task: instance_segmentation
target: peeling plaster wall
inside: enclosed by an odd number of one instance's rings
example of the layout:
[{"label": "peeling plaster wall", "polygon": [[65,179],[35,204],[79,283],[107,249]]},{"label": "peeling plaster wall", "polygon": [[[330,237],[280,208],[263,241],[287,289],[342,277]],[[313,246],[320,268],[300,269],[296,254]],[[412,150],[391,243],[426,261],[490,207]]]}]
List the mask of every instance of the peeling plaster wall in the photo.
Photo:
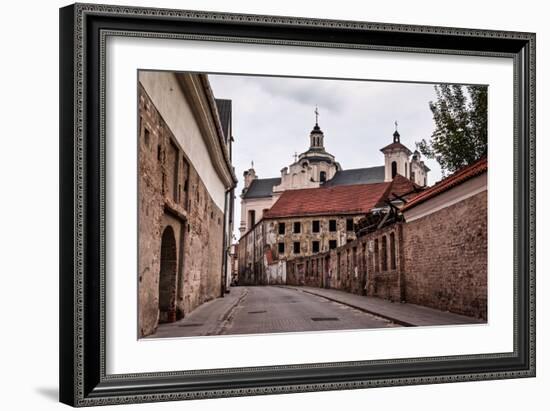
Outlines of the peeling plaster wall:
[{"label": "peeling plaster wall", "polygon": [[138,261],[139,281],[139,332],[140,338],[155,332],[159,322],[159,281],[162,232],[169,225],[175,232],[177,258],[175,300],[175,319],[181,318],[203,303],[220,295],[222,282],[223,224],[224,214],[212,197],[204,182],[185,152],[142,86],[139,86],[139,197],[138,201],[139,229]]}]

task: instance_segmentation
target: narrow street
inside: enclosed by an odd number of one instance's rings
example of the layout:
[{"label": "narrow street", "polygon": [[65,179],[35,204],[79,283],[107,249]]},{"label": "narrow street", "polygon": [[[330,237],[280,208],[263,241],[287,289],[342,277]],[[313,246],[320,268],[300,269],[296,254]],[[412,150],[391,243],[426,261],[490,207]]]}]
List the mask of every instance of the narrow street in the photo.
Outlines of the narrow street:
[{"label": "narrow street", "polygon": [[398,326],[390,321],[331,300],[292,288],[272,286],[258,286],[254,287],[234,287],[227,296],[209,302],[199,307],[183,319],[173,323],[161,324],[155,333],[147,338],[182,337],[213,335],[246,334],[337,330],[394,327]]}]

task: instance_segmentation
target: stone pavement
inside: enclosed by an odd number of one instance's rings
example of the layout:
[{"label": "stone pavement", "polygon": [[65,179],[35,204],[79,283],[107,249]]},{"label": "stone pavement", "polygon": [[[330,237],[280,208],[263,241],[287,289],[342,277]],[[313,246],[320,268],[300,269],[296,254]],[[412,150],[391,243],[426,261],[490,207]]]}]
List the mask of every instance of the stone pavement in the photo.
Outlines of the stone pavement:
[{"label": "stone pavement", "polygon": [[173,323],[160,324],[156,332],[145,338],[158,338],[177,337],[218,335],[222,333],[224,328],[231,319],[231,315],[234,310],[247,295],[249,289],[242,287],[232,287],[230,293],[221,298],[217,298],[203,304],[198,307],[182,319]]},{"label": "stone pavement", "polygon": [[348,330],[397,327],[390,321],[330,300],[308,293],[301,292],[294,289],[274,286],[254,286],[248,288],[248,293],[246,297],[237,307],[221,333],[236,335],[294,332],[302,332],[340,330]]},{"label": "stone pavement", "polygon": [[307,293],[323,297],[329,300],[340,303],[359,310],[387,319],[397,324],[405,326],[454,325],[465,324],[483,324],[485,321],[470,317],[442,311],[419,305],[407,303],[395,303],[379,298],[362,296],[338,290],[303,286],[282,286],[280,287],[291,288]]},{"label": "stone pavement", "polygon": [[291,288],[272,286],[264,286],[244,287],[231,287],[231,292],[223,298],[217,298],[198,307],[181,320],[167,324],[161,324],[155,333],[146,338],[164,338],[225,335],[265,334],[270,333],[361,329],[399,327],[394,322],[351,307],[314,294]]}]

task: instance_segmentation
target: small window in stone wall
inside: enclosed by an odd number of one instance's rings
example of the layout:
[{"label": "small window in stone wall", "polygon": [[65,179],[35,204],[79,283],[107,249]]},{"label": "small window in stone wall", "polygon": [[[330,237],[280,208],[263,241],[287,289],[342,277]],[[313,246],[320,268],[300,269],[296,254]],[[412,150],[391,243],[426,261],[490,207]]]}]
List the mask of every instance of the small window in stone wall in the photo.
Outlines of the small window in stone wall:
[{"label": "small window in stone wall", "polygon": [[144,127],[144,142],[147,147],[151,146],[150,145],[150,132],[148,128],[146,127]]},{"label": "small window in stone wall", "polygon": [[319,233],[320,231],[320,222],[319,220],[316,220],[312,221],[312,232],[315,233]]},{"label": "small window in stone wall", "polygon": [[381,255],[381,266],[382,271],[387,271],[388,266],[387,265],[387,240],[386,236],[382,236]]},{"label": "small window in stone wall", "polygon": [[284,254],[285,250],[285,244],[283,242],[279,242],[281,243],[278,243],[278,253],[280,254]]},{"label": "small window in stone wall", "polygon": [[318,241],[313,241],[312,244],[312,252],[314,253],[318,253],[320,250],[320,242]]},{"label": "small window in stone wall", "polygon": [[157,160],[160,161],[161,161],[162,157],[162,148],[160,144],[158,144],[157,149]]},{"label": "small window in stone wall", "polygon": [[294,233],[300,233],[301,231],[301,223],[299,222],[294,222]]},{"label": "small window in stone wall", "polygon": [[332,232],[336,232],[337,228],[336,220],[329,220],[329,231]]},{"label": "small window in stone wall", "polygon": [[320,174],[320,180],[321,182],[325,182],[326,180],[326,173],[325,171],[321,171]]},{"label": "small window in stone wall", "polygon": [[293,250],[294,254],[299,254],[300,252],[300,242],[294,242],[293,245]]},{"label": "small window in stone wall", "polygon": [[396,250],[395,235],[393,231],[390,235],[390,260],[391,268],[392,270],[396,269]]},{"label": "small window in stone wall", "polygon": [[278,232],[280,235],[284,235],[286,230],[286,226],[284,222],[279,222],[278,225]]},{"label": "small window in stone wall", "polygon": [[367,271],[367,246],[366,242],[362,244],[362,263],[363,271],[366,275]]},{"label": "small window in stone wall", "polygon": [[374,268],[375,272],[379,272],[380,268],[379,263],[379,240],[377,239],[375,239],[374,244]]},{"label": "small window in stone wall", "polygon": [[353,218],[349,218],[347,219],[346,220],[346,230],[349,231],[353,231],[354,227]]},{"label": "small window in stone wall", "polygon": [[329,248],[330,250],[338,248],[337,247],[337,240],[329,240]]}]

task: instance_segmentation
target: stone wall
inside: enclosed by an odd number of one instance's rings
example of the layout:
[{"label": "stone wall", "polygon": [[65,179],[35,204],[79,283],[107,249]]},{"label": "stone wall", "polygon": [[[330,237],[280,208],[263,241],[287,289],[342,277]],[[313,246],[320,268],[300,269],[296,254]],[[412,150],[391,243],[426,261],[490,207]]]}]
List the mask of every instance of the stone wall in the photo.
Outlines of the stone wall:
[{"label": "stone wall", "polygon": [[405,261],[405,298],[409,302],[480,318],[487,319],[487,190],[457,203],[406,224],[403,239],[403,245]]},{"label": "stone wall", "polygon": [[394,223],[327,252],[287,260],[287,284],[340,289],[354,294],[374,296],[397,302],[403,301],[487,320],[487,190],[408,223]]},{"label": "stone wall", "polygon": [[[361,237],[342,246],[324,253],[293,259],[287,261],[287,284],[339,289],[356,294],[376,296],[396,301],[401,301],[402,269],[402,254],[399,240],[402,234],[402,224],[398,223]],[[386,244],[385,255],[382,245],[385,240]],[[391,242],[392,237],[396,240]]]},{"label": "stone wall", "polygon": [[[268,283],[267,265],[264,258],[266,250],[269,252],[274,263],[328,252],[332,240],[336,247],[345,245],[357,238],[352,226],[362,217],[358,215],[341,215],[337,216],[325,216],[261,220],[253,228],[243,235],[239,241],[239,285],[262,285]],[[300,223],[300,233],[294,233],[294,223]],[[335,220],[336,230],[331,231],[329,225],[331,220]],[[314,232],[313,227],[314,221],[319,223],[319,232]],[[294,243],[299,243],[299,253],[294,253]],[[280,224],[285,226],[284,234],[280,234],[279,229]],[[318,244],[319,250],[314,252],[314,241]],[[350,230],[347,226],[348,218],[352,223]],[[275,269],[271,266],[270,273]],[[283,251],[279,249],[281,243]]]},{"label": "stone wall", "polygon": [[[204,183],[141,85],[139,89],[139,194],[138,202],[139,230],[138,270],[139,274],[139,337],[153,333],[160,322],[171,321],[181,318],[203,303],[220,295],[222,290],[223,212],[214,202]],[[162,247],[174,241],[175,253],[169,250],[173,247]]]}]

